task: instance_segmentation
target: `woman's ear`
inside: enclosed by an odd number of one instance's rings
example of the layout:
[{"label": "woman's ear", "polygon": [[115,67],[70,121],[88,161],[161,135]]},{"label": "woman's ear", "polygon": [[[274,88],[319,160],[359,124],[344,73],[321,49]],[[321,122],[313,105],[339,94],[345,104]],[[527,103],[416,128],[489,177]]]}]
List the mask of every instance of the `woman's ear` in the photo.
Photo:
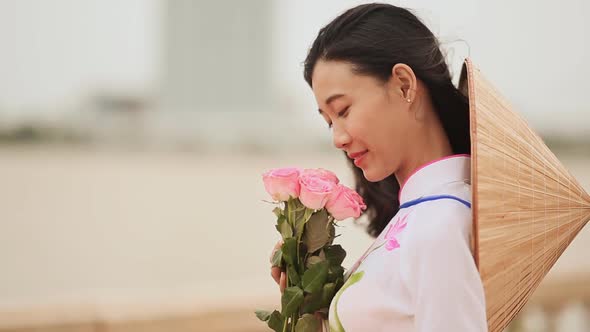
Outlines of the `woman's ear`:
[{"label": "woman's ear", "polygon": [[407,65],[402,63],[398,63],[392,67],[392,76],[394,92],[407,102],[410,103],[415,100],[415,93],[417,85],[417,80],[415,75],[412,69]]}]

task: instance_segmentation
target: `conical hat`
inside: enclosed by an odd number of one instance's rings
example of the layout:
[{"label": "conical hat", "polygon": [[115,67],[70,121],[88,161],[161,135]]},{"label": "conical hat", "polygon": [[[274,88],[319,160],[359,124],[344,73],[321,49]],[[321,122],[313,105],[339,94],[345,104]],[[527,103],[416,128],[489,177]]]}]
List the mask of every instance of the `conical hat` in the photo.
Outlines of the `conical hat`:
[{"label": "conical hat", "polygon": [[472,64],[470,59],[466,59],[462,69],[459,87],[469,98],[471,138],[471,164],[474,257],[482,279],[485,291],[489,331],[494,332],[503,330],[519,312],[542,280],[573,239],[590,219],[590,197],[520,115],[514,112],[509,104]]}]

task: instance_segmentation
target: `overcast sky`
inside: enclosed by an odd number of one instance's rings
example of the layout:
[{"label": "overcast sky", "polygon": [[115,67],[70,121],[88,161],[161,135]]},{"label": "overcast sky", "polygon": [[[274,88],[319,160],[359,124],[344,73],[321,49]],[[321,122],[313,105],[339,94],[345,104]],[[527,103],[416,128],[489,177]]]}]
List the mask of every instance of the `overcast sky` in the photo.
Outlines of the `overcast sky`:
[{"label": "overcast sky", "polygon": [[[75,101],[93,89],[106,87],[134,91],[149,91],[157,86],[161,53],[161,27],[160,15],[162,3],[158,0],[0,0],[0,112],[46,112]],[[455,68],[468,53],[484,73],[535,126],[548,130],[557,126],[568,126],[573,130],[590,129],[590,107],[587,79],[590,75],[590,24],[587,19],[590,14],[590,3],[584,0],[564,0],[558,4],[553,1],[416,0],[391,2],[414,10],[439,37],[445,46],[454,49],[449,58]],[[272,65],[280,95],[294,101],[307,117],[316,116],[306,110],[315,108],[315,103],[302,78],[301,65],[308,47],[320,28],[343,10],[364,1],[344,1],[285,0],[275,1],[273,43],[276,56]]]}]

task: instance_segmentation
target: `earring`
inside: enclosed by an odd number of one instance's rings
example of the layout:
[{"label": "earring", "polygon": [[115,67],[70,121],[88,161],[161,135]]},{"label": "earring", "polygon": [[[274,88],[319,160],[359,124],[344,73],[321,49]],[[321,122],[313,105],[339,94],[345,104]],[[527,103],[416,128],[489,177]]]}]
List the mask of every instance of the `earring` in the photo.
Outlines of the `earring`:
[{"label": "earring", "polygon": [[411,98],[410,100],[408,97],[407,102],[411,102]]}]

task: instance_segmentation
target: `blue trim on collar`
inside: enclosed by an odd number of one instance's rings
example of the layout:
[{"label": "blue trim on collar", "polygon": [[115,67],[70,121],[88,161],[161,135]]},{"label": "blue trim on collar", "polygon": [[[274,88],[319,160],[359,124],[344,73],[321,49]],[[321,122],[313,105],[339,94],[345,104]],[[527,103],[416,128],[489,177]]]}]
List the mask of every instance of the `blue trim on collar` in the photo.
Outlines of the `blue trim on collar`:
[{"label": "blue trim on collar", "polygon": [[412,200],[400,205],[400,209],[407,208],[418,204],[423,202],[436,200],[443,199],[452,199],[458,201],[463,204],[469,208],[471,208],[471,203],[455,196],[449,195],[433,195],[431,196],[427,196],[421,197],[417,199]]}]

